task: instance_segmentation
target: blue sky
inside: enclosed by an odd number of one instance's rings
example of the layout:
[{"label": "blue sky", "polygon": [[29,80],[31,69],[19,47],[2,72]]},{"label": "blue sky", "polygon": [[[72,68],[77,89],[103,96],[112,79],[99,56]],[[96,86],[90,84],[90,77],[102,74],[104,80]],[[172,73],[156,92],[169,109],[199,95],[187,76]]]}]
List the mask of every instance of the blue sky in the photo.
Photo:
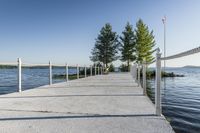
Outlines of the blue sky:
[{"label": "blue sky", "polygon": [[[200,1],[198,0],[136,0],[66,0],[0,0],[0,62],[15,62],[17,57],[21,57],[24,62],[31,63],[45,63],[50,60],[55,63],[63,64],[66,62],[73,65],[78,63],[82,65],[86,64],[87,65],[91,64],[89,58],[92,47],[94,46],[95,40],[102,26],[108,22],[112,24],[113,30],[120,34],[128,21],[135,27],[136,22],[140,17],[154,32],[156,43],[156,47],[163,49],[163,25],[161,19],[165,14],[167,17],[167,55],[169,55],[200,46],[200,7],[199,9]],[[200,65],[200,61],[199,60],[200,54],[166,62],[168,66]],[[114,64],[120,64],[119,61]]]}]

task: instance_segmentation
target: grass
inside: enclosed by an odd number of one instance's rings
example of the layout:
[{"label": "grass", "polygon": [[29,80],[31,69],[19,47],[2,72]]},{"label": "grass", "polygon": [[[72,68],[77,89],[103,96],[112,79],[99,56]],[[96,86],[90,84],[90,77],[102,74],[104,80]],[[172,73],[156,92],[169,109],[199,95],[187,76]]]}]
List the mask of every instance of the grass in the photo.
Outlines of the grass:
[{"label": "grass", "polygon": [[[64,74],[58,74],[60,75],[54,74],[53,77],[53,79],[66,79],[66,75]],[[77,74],[72,74],[74,75],[70,75],[69,74],[68,79],[71,80],[77,79]],[[84,78],[86,76],[84,75],[79,75],[79,78]]]}]

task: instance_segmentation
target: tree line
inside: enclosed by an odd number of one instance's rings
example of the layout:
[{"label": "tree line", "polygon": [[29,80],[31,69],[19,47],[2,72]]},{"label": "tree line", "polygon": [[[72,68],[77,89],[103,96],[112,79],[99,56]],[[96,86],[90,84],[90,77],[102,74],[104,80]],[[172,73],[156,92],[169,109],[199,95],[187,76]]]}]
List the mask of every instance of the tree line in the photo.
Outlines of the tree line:
[{"label": "tree line", "polygon": [[149,63],[153,61],[155,59],[152,55],[153,51],[153,47],[155,46],[155,41],[153,33],[153,30],[150,31],[148,27],[143,21],[144,20],[140,19],[136,22],[136,26],[133,30],[133,26],[128,22],[126,25],[124,30],[121,35],[117,35],[117,33],[112,30],[112,28],[111,24],[107,23],[102,28],[99,33],[94,46],[92,50],[90,58],[94,63],[103,65],[104,67],[109,68],[109,64],[110,66],[114,60],[115,61],[119,59],[123,62],[126,62],[126,66],[125,64],[121,65],[126,68],[127,71],[131,70],[130,69],[130,65],[133,61],[140,64],[146,62],[144,63]]}]

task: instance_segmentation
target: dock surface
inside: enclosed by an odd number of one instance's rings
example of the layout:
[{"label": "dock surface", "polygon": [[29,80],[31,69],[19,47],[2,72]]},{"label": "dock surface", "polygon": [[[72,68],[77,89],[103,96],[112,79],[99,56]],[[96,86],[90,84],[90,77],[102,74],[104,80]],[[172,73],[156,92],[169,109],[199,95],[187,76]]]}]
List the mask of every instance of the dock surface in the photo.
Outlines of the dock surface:
[{"label": "dock surface", "polygon": [[133,80],[129,73],[116,73],[114,74],[93,76],[85,78],[69,81],[69,82],[54,84],[50,86],[44,86],[24,91],[20,93],[14,93],[0,96],[0,133],[174,133],[174,132],[170,125],[163,116],[155,116],[155,107],[147,96],[143,96],[143,91]]}]

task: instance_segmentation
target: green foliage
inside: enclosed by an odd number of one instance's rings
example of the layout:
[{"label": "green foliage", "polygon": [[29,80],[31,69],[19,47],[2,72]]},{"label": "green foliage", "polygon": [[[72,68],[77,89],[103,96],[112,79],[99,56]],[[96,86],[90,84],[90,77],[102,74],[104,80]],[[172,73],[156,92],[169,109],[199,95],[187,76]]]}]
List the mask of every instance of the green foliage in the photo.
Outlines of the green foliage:
[{"label": "green foliage", "polygon": [[128,72],[128,66],[126,64],[122,64],[120,67],[120,71],[123,72]]},{"label": "green foliage", "polygon": [[[136,59],[135,52],[136,48],[135,50],[135,39],[134,32],[132,26],[132,24],[131,26],[128,22],[127,24],[124,31],[122,32],[122,36],[120,38],[121,41],[120,42],[121,59],[121,61],[125,62],[125,61],[127,62],[127,66],[125,67],[129,68],[127,70],[129,71],[130,66],[130,62],[134,61]],[[123,65],[122,67],[124,67]]]},{"label": "green foliage", "polygon": [[145,61],[148,63],[152,62],[154,59],[153,55],[152,57],[153,50],[152,50],[155,44],[154,36],[153,35],[153,31],[150,32],[147,25],[143,23],[143,22],[140,18],[139,20],[136,24],[136,31],[135,29],[136,36],[135,34],[136,40],[136,48],[137,62],[139,63],[143,63]]},{"label": "green foliage", "polygon": [[103,67],[102,63],[100,62],[98,62],[93,65],[95,67],[96,64],[96,67]]},{"label": "green foliage", "polygon": [[113,64],[110,64],[109,68],[109,72],[114,72],[115,70],[115,68]]},{"label": "green foliage", "polygon": [[135,33],[132,26],[128,22],[125,27],[125,28],[120,37],[120,41],[119,43],[117,39],[118,37],[116,33],[112,31],[112,26],[108,23],[101,29],[99,34],[96,40],[94,48],[92,50],[90,58],[95,64],[101,64],[107,68],[105,68],[106,70],[109,68],[108,65],[119,58],[118,54],[118,50],[120,50],[121,54],[120,60],[127,63],[127,65],[122,65],[121,67],[121,71],[129,71],[130,69],[130,63],[135,61],[138,63],[145,63],[143,62],[149,63],[151,62],[155,59],[152,55],[154,51],[153,50],[154,45],[155,47],[155,42],[154,38],[153,31],[149,31],[148,27],[140,18],[136,24]]},{"label": "green foliage", "polygon": [[[66,79],[66,75],[64,74],[54,74],[52,78],[55,79]],[[74,75],[69,75],[68,79],[69,77],[69,80],[73,80],[77,79],[77,74],[72,74]],[[84,78],[84,75],[79,75],[79,78]]]},{"label": "green foliage", "polygon": [[[172,72],[163,72],[163,70],[161,73],[161,77],[184,77],[184,75],[178,74],[176,74]],[[153,78],[155,78],[156,74],[156,71],[154,70],[147,69],[147,71],[146,75],[148,79]],[[142,77],[142,73],[141,71],[141,75]]]},{"label": "green foliage", "polygon": [[91,61],[96,62],[101,62],[107,67],[108,67],[108,63],[110,63],[118,59],[118,56],[117,56],[119,44],[117,39],[118,37],[116,33],[112,31],[112,26],[108,23],[101,29],[100,33],[97,38],[96,41],[95,45],[91,52],[92,56],[90,57]]}]

